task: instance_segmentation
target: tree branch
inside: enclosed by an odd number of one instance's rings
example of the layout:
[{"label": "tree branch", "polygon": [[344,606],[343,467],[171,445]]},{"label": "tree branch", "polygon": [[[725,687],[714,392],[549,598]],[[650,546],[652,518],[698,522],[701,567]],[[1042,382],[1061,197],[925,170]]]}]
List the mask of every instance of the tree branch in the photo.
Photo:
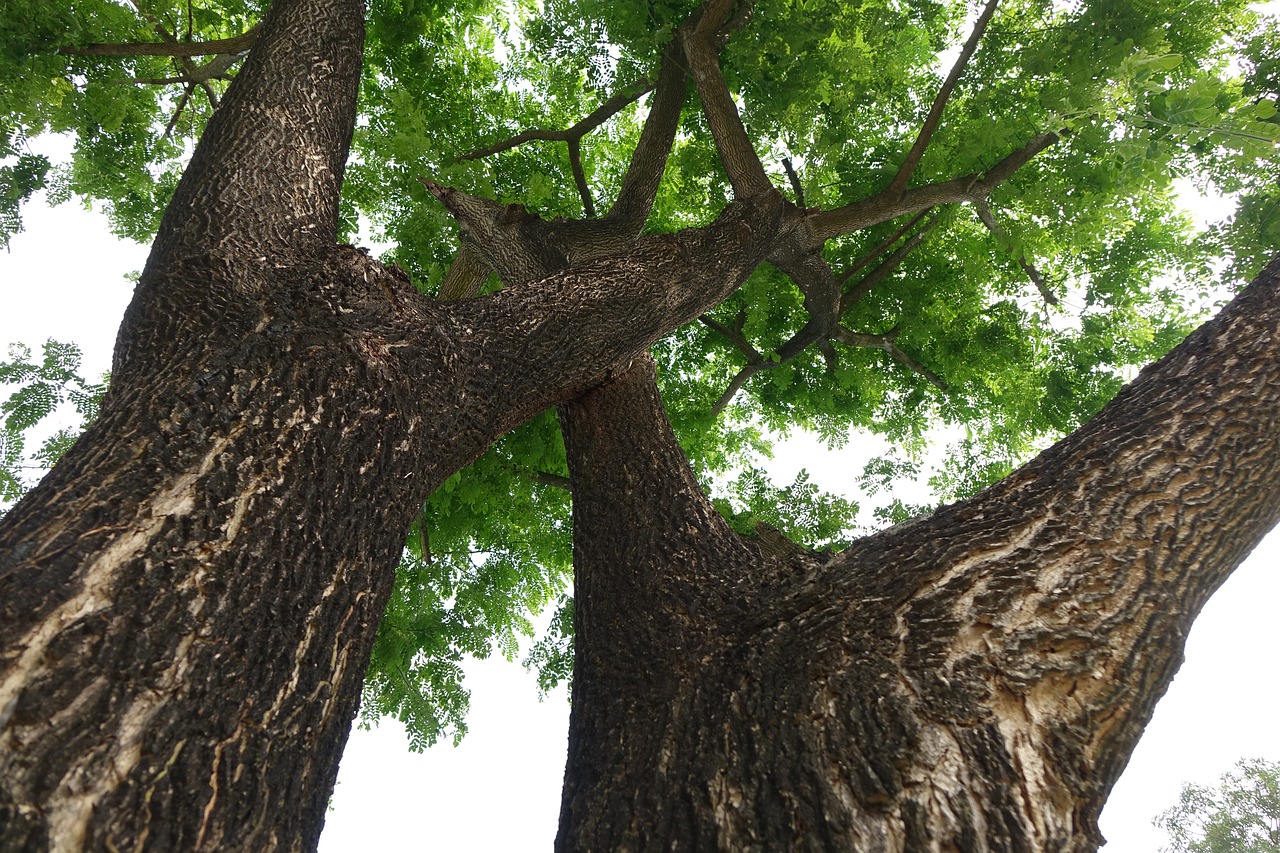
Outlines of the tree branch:
[{"label": "tree branch", "polygon": [[859,271],[867,266],[909,232],[929,213],[928,208],[918,213],[875,247],[856,261],[840,278],[843,284]]},{"label": "tree branch", "polygon": [[754,374],[761,371],[777,365],[781,362],[762,361],[749,363],[739,370],[731,380],[729,384],[712,408],[711,413],[713,418],[719,417],[727,407],[733,398]]},{"label": "tree branch", "polygon": [[[914,234],[901,246],[888,257],[844,292],[840,300],[839,313],[842,317],[878,284],[897,268],[912,250],[924,241],[930,231],[936,227],[939,221],[935,219]],[[850,277],[847,273],[841,280],[842,285]]]},{"label": "tree branch", "polygon": [[641,232],[653,205],[678,128],[680,116],[687,96],[687,77],[681,62],[678,42],[674,39],[664,51],[650,109],[638,142],[634,150],[617,197],[606,218],[623,223],[637,235]]},{"label": "tree branch", "polygon": [[949,389],[947,383],[934,372],[925,367],[903,351],[895,342],[900,330],[896,327],[888,333],[877,335],[855,333],[843,326],[838,326],[833,337],[838,341],[852,347],[881,349],[910,370],[923,377],[944,393]]},{"label": "tree branch", "polygon": [[940,122],[943,111],[965,68],[976,49],[990,19],[994,13],[998,0],[988,0],[961,52],[935,98],[913,145],[888,188],[889,198],[898,198],[903,194]]},{"label": "tree branch", "polygon": [[[1057,305],[1059,301],[1043,276],[1035,266],[1030,263],[1025,254],[1020,252],[1017,259],[1020,266],[1036,286],[1046,303],[1050,305]],[[973,205],[981,222],[998,241],[1007,241],[1008,236],[992,212],[986,199],[981,197],[973,199]]]},{"label": "tree branch", "polygon": [[728,327],[716,320],[708,314],[703,314],[698,318],[701,323],[719,333],[737,348],[747,359],[749,363],[763,360],[763,356],[746,338],[742,331],[746,313],[744,309],[739,312],[734,328]]},{"label": "tree branch", "polygon": [[[539,278],[568,265],[568,259],[562,243],[554,239],[553,224],[544,222],[519,205],[502,205],[489,199],[471,195],[419,176],[418,181],[443,205],[461,226],[460,238],[480,260],[495,272],[506,286],[510,286]],[[470,266],[458,270],[458,283],[450,282],[450,292],[465,292],[474,286],[474,276],[479,273]],[[460,252],[460,256],[469,264],[475,261]]]},{"label": "tree branch", "polygon": [[214,112],[165,212],[148,267],[158,267],[165,253],[182,245],[187,252],[208,254],[214,245],[220,258],[280,256],[305,244],[332,246],[336,239],[339,194],[354,124],[364,36],[363,4],[358,0],[275,0],[267,11],[242,72],[237,74],[219,108]]},{"label": "tree branch", "polygon": [[775,191],[751,143],[722,73],[712,43],[713,34],[718,28],[718,20],[711,28],[706,25],[716,17],[711,10],[729,5],[718,0],[708,6],[697,25],[682,34],[684,50],[698,95],[721,160],[737,198],[743,199]]},{"label": "tree branch", "polygon": [[595,207],[582,163],[580,139],[576,137],[568,140],[568,152],[571,168],[583,207],[584,216],[588,218],[595,218]]},{"label": "tree branch", "polygon": [[797,174],[794,169],[790,158],[783,158],[781,161],[796,198],[796,205],[802,209],[806,207],[804,192],[803,187]]},{"label": "tree branch", "polygon": [[899,198],[891,197],[887,190],[838,208],[813,214],[810,218],[815,235],[822,240],[860,230],[907,214],[920,212],[936,205],[971,201],[973,197],[985,197],[1035,156],[1063,137],[1060,133],[1048,132],[1035,137],[1022,148],[1010,154],[984,173],[974,173],[947,181],[906,190]]},{"label": "tree branch", "polygon": [[168,57],[190,57],[215,54],[238,54],[249,50],[256,41],[260,28],[260,23],[237,36],[200,42],[167,41],[156,43],[94,43],[82,46],[63,46],[58,49],[58,54],[112,57],[153,56]]},{"label": "tree branch", "polygon": [[[122,82],[147,85],[192,84],[204,85],[211,80],[226,76],[226,72],[248,54],[241,53],[237,54],[223,54],[208,62],[198,66],[188,60],[175,58],[183,63],[185,73],[179,77],[156,78],[130,78]],[[216,108],[217,100],[212,90],[206,90]]]},{"label": "tree branch", "polygon": [[572,491],[572,484],[570,478],[564,476],[542,471],[532,471],[532,479],[538,484],[567,491]]},{"label": "tree branch", "polygon": [[748,362],[733,378],[712,409],[712,417],[718,417],[736,394],[755,373],[785,364],[793,360],[812,344],[826,339],[838,324],[839,285],[829,267],[818,252],[808,252],[801,255],[770,256],[769,260],[789,275],[805,294],[805,306],[809,316],[808,322],[776,350],[772,360],[767,360],[752,347],[751,352],[757,353],[754,360],[748,354]]},{"label": "tree branch", "polygon": [[438,290],[437,299],[441,301],[451,301],[476,296],[490,271],[481,253],[468,241],[462,240],[453,262],[444,277]]},{"label": "tree branch", "polygon": [[640,80],[632,90],[616,94],[607,100],[579,122],[567,129],[548,129],[538,128],[526,130],[498,143],[471,151],[456,158],[454,162],[460,162],[479,159],[509,150],[531,141],[554,141],[567,142],[580,139],[628,106],[653,89],[654,84],[647,80]]}]

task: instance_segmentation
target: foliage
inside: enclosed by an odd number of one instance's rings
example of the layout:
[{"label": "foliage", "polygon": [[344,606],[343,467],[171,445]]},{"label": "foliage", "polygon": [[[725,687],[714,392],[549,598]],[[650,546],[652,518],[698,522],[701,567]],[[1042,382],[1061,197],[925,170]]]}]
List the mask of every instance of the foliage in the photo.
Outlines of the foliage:
[{"label": "foliage", "polygon": [[[4,418],[0,426],[0,504],[13,504],[37,478],[31,474],[45,471],[55,463],[96,416],[107,385],[106,376],[98,383],[89,382],[79,375],[81,353],[75,345],[49,340],[43,346],[41,359],[34,361],[31,349],[23,344],[11,344],[8,350],[8,360],[0,362],[0,384],[19,386],[0,405],[0,414]],[[70,403],[76,417],[75,425],[63,427],[43,438],[35,452],[27,451],[28,440],[39,432],[38,426],[54,415],[64,403]]]},{"label": "foliage", "polygon": [[1277,853],[1280,849],[1280,763],[1257,759],[1244,759],[1236,765],[1237,771],[1224,774],[1217,787],[1184,784],[1177,804],[1157,817],[1152,823],[1168,832],[1171,844],[1163,849],[1169,853]]},{"label": "foliage", "polygon": [[[920,239],[840,318],[850,330],[898,348],[837,344],[784,358],[780,351],[808,318],[803,293],[781,270],[766,264],[702,322],[677,331],[655,347],[667,412],[699,476],[739,531],[766,524],[812,548],[846,540],[858,508],[801,480],[780,489],[761,474],[773,438],[806,429],[839,447],[855,429],[879,433],[896,447],[863,481],[884,493],[878,523],[901,522],[925,510],[893,495],[891,474],[922,474],[925,432],[942,429],[957,437],[942,467],[928,475],[938,501],[973,493],[1096,411],[1136,369],[1167,351],[1223,297],[1214,265],[1225,259],[1232,283],[1248,279],[1280,238],[1276,143],[1280,136],[1280,25],[1257,18],[1245,0],[1004,0],[971,61],[912,180],[918,185],[986,171],[1037,134],[1053,131],[1064,137],[991,192],[987,220],[973,204],[937,208],[912,226]],[[532,128],[568,128],[613,96],[656,74],[661,51],[698,4],[692,0],[371,0],[358,124],[340,212],[346,234],[370,237],[426,291],[436,293],[457,249],[456,226],[416,179],[419,175],[552,218],[584,215],[565,144],[539,141],[475,159],[464,155]],[[108,0],[16,0],[0,26],[0,239],[20,227],[19,205],[42,187],[56,200],[76,195],[105,202],[117,233],[147,240],[225,80],[145,86],[128,81],[189,75],[190,67],[169,57],[85,55],[90,44],[226,39],[249,31],[266,4],[257,0],[141,0],[133,7]],[[365,693],[364,721],[389,713],[407,721],[416,746],[463,732],[466,701],[458,667],[465,654],[514,656],[541,608],[558,601],[550,632],[529,655],[546,687],[568,677],[569,529],[564,453],[555,419],[549,412],[513,432],[429,499],[410,536]],[[791,193],[782,158],[791,158],[809,206],[833,209],[883,189],[896,173],[973,17],[963,0],[757,0],[748,25],[728,39],[720,61],[751,141],[774,185]],[[702,112],[689,98],[647,228],[665,232],[710,220],[732,195]],[[623,109],[580,141],[585,183],[600,210],[615,198],[650,104],[648,96]],[[1200,233],[1173,207],[1178,178],[1239,198],[1235,216]],[[834,270],[849,270],[901,228],[906,217],[830,240],[824,255]],[[48,131],[74,135],[71,162],[52,166],[30,144]],[[766,363],[717,414],[724,390],[755,356]]]}]

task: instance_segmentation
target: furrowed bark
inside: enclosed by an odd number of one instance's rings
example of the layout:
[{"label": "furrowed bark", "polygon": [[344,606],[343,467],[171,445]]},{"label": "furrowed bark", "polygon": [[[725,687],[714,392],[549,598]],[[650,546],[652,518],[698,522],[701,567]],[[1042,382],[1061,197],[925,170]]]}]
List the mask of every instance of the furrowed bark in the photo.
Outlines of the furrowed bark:
[{"label": "furrowed bark", "polygon": [[622,371],[656,339],[714,307],[754,269],[782,214],[774,199],[734,205],[707,228],[592,248],[613,256],[564,271],[556,266],[488,298],[438,304],[415,293],[403,277],[349,248],[332,246],[337,197],[352,123],[362,27],[358,4],[333,0],[279,0],[268,13],[256,46],[201,143],[165,217],[120,335],[112,381],[99,421],[0,526],[0,847],[7,849],[310,849],[315,845],[374,635],[413,512],[433,487],[518,423]]},{"label": "furrowed bark", "polygon": [[209,124],[162,220],[148,266],[185,256],[207,254],[230,260],[265,262],[267,258],[332,245],[336,234],[338,198],[353,129],[364,32],[363,6],[358,0],[277,0],[269,9],[250,54]]},{"label": "furrowed bark", "polygon": [[[106,399],[100,420],[0,527],[0,848],[65,850],[142,844],[160,849],[309,849],[315,844],[376,628],[414,508],[447,476],[479,456],[491,441],[521,422],[619,372],[659,336],[699,315],[732,291],[759,261],[764,234],[777,228],[777,206],[737,205],[711,227],[642,240],[621,257],[464,302],[436,303],[418,295],[404,279],[348,247],[262,271],[259,282],[219,263],[190,261],[150,272],[152,301],[138,306],[131,356]],[[206,304],[165,301],[199,286],[214,297]],[[247,283],[249,293],[271,293],[271,299],[219,300]]]},{"label": "furrowed bark", "polygon": [[800,554],[774,560],[729,532],[700,495],[663,420],[650,374],[634,373],[563,408],[574,488],[577,658],[569,760],[557,850],[697,850],[1092,851],[1101,843],[1097,815],[1179,663],[1187,630],[1202,605],[1280,516],[1280,259],[1220,315],[1142,375],[1090,422],[999,484],[966,501],[859,541],[829,562]]}]

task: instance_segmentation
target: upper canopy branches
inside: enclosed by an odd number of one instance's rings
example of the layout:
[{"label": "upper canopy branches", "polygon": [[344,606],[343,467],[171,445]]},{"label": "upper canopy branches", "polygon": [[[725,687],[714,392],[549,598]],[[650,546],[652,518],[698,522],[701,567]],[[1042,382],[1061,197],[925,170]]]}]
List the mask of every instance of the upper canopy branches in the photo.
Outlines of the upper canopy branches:
[{"label": "upper canopy branches", "polygon": [[[947,384],[892,343],[898,330],[884,335],[859,334],[841,326],[840,321],[877,281],[885,279],[926,236],[928,228],[912,236],[884,263],[849,286],[842,286],[853,274],[836,275],[822,254],[826,240],[952,201],[979,203],[984,223],[994,223],[986,199],[995,188],[1059,137],[1056,133],[1041,134],[982,174],[970,174],[907,191],[907,187],[940,123],[942,113],[993,14],[997,0],[990,0],[932,103],[911,148],[889,184],[871,196],[826,212],[818,208],[792,211],[788,226],[778,233],[767,255],[803,292],[808,321],[768,357],[735,343],[748,360],[710,410],[718,416],[749,377],[760,371],[787,363],[818,343],[832,371],[838,362],[830,341],[882,349],[941,389]],[[723,0],[707,0],[676,32],[664,54],[655,101],[623,181],[618,207],[631,210],[634,237],[653,203],[663,165],[669,156],[685,85],[683,68],[687,66],[720,162],[738,199],[778,193],[753,145],[717,56],[731,31],[746,24],[752,5]],[[529,130],[457,158],[465,161],[493,155],[535,139],[568,142],[572,171],[588,218],[595,214],[580,155],[580,141],[650,88],[647,81],[613,97],[565,130]],[[511,240],[511,252],[530,254],[542,248],[524,232],[517,238],[485,228],[493,219],[470,219],[478,200],[450,203],[443,187],[427,181],[428,189],[444,202],[463,226],[466,245],[451,268],[449,294],[474,292],[474,287],[459,288],[456,284],[464,270],[473,270],[476,252],[489,254],[492,269],[513,270],[510,259],[496,263],[494,253],[504,254],[503,240]],[[600,230],[577,230],[564,221],[538,232],[546,241],[554,231],[560,258],[599,252]],[[785,160],[788,177],[799,198],[804,193],[789,159]],[[1023,264],[1044,293],[1052,297],[1038,272],[1023,258]],[[640,183],[649,189],[635,199]],[[543,269],[547,264],[531,264],[528,269]],[[474,285],[478,273],[469,273]]]}]

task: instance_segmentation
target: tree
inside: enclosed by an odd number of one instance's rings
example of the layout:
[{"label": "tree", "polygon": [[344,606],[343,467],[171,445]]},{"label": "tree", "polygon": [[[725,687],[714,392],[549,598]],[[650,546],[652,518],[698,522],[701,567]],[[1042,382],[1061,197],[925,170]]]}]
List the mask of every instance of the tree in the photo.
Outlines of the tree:
[{"label": "tree", "polygon": [[1168,832],[1172,844],[1168,849],[1176,853],[1263,853],[1280,850],[1280,765],[1260,759],[1245,759],[1237,764],[1238,772],[1224,774],[1217,789],[1188,783],[1184,785],[1178,803],[1155,819],[1154,823]]},{"label": "tree", "polygon": [[[371,654],[370,706],[409,715],[429,739],[457,720],[450,664],[460,649],[508,640],[526,609],[555,596],[564,485],[572,486],[574,699],[560,848],[1093,850],[1099,809],[1179,660],[1181,639],[1199,607],[1277,519],[1277,263],[1270,264],[1225,310],[1114,396],[1124,370],[1172,346],[1192,323],[1179,294],[1155,275],[1173,267],[1203,285],[1213,252],[1229,252],[1237,275],[1252,274],[1274,242],[1274,29],[1248,35],[1246,77],[1230,79],[1222,35],[1252,33],[1244,4],[1199,4],[1174,18],[1162,4],[987,3],[944,81],[931,68],[961,12],[941,5],[743,4],[547,4],[543,26],[521,5],[502,6],[524,24],[495,40],[498,6],[379,4],[366,16],[354,0],[277,0],[258,22],[253,5],[114,7],[100,17],[30,2],[5,34],[5,62],[29,72],[4,92],[11,142],[48,127],[81,133],[69,175],[19,156],[10,174],[12,209],[40,183],[110,199],[119,229],[156,236],[117,344],[111,386],[96,421],[0,526],[0,837],[13,849],[313,847]],[[933,417],[976,426],[938,482],[944,495],[973,497],[826,551],[848,510],[799,484],[771,493],[748,468],[717,504],[704,486],[763,440],[741,424],[814,426],[831,437],[871,422],[909,446]],[[1193,168],[1243,194],[1246,226],[1193,245],[1167,207],[1170,174]],[[337,241],[364,213],[397,240],[385,264]],[[1089,422],[1009,476],[1010,460],[1102,408]],[[127,85],[92,82],[98,56],[125,57]],[[1077,329],[1049,321],[1064,296],[1088,301]],[[184,169],[177,127],[198,121],[214,108]],[[515,483],[522,511],[496,514],[484,496]],[[460,225],[461,245],[445,271],[444,210]],[[174,61],[180,95],[148,87]],[[543,647],[551,677],[565,672],[556,647]],[[873,473],[890,476],[911,458],[882,460]],[[567,145],[526,155],[531,139]],[[161,41],[138,47],[140,25]]]}]

